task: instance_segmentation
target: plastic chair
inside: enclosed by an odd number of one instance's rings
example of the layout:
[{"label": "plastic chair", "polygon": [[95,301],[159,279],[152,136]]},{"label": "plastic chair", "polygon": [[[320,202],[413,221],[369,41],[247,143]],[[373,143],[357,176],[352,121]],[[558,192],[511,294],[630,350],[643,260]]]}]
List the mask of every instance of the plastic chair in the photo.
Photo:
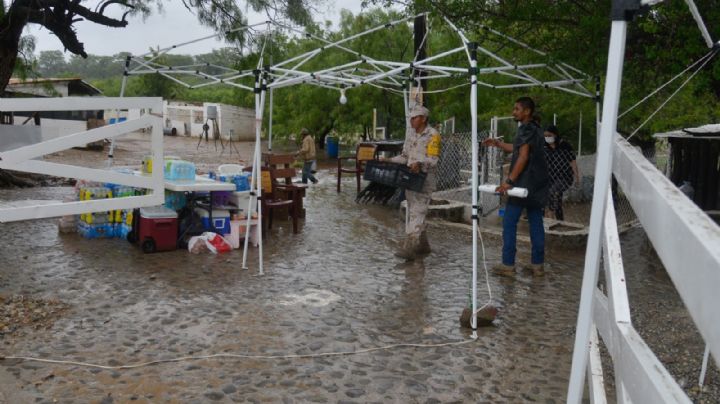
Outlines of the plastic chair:
[{"label": "plastic chair", "polygon": [[218,174],[221,175],[238,175],[242,173],[244,168],[242,165],[236,164],[223,164],[218,167]]}]

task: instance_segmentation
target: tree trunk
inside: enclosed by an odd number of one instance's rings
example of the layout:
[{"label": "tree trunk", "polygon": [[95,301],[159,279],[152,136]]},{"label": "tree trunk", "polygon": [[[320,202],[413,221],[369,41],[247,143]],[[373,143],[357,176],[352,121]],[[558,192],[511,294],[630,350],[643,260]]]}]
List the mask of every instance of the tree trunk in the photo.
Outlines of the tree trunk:
[{"label": "tree trunk", "polygon": [[15,62],[17,58],[17,49],[13,52],[12,50],[6,49],[0,44],[0,97],[5,97],[5,89],[13,73]]},{"label": "tree trunk", "polygon": [[[16,35],[10,31],[12,25],[3,20],[0,24],[0,97],[5,97],[5,89],[13,73],[18,51],[18,44],[22,31],[22,27]],[[16,176],[8,171],[0,169],[0,187],[29,187],[34,185],[23,179]],[[15,42],[12,41],[15,36]]]},{"label": "tree trunk", "polygon": [[12,75],[17,57],[17,47],[10,49],[6,48],[1,35],[0,38],[0,97],[5,97],[5,89]]},{"label": "tree trunk", "polygon": [[18,11],[17,2],[12,2],[9,8],[0,20],[0,97],[4,95],[6,87],[13,73],[18,54],[18,48],[24,27],[27,21],[27,17]]}]

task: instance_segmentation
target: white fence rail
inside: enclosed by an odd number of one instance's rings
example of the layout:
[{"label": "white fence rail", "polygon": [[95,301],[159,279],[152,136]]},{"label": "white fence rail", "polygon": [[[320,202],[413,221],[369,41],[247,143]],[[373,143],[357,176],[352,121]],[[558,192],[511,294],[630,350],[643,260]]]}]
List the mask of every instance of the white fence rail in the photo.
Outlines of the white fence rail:
[{"label": "white fence rail", "polygon": [[[716,361],[720,352],[720,312],[716,309],[720,304],[720,242],[720,227],[681,192],[646,158],[621,137],[617,136],[614,147],[613,172],[672,280],[696,325]],[[603,256],[607,295],[597,289],[593,298],[593,321],[613,361],[617,402],[690,403],[690,399],[635,330],[632,325],[616,219],[612,198],[608,197],[604,223]],[[598,374],[598,348],[591,338],[588,377],[592,403],[605,403],[604,389],[597,388],[602,381],[602,373]]]},{"label": "white fence rail", "polygon": [[[22,147],[0,152],[0,169],[11,170],[103,182],[107,182],[152,190],[150,195],[122,198],[46,204],[4,208],[0,208],[0,222],[6,222],[121,209],[158,205],[164,202],[163,170],[154,170],[152,176],[144,177],[112,171],[34,160],[39,157],[96,141],[121,136],[136,130],[152,127],[151,152],[155,162],[163,162],[163,147],[162,118],[149,114],[126,122],[97,128]],[[7,112],[70,111],[113,109],[142,109],[153,110],[160,114],[162,110],[162,99],[145,97],[141,98],[110,98],[67,97],[55,98],[0,99],[0,111]]]}]

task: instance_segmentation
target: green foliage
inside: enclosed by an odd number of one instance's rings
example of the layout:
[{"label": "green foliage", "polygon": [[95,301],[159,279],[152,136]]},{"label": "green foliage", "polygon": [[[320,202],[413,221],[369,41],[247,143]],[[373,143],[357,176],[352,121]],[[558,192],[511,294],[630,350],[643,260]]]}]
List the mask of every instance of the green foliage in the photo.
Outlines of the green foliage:
[{"label": "green foliage", "polygon": [[[591,75],[603,75],[605,70],[609,29],[609,2],[588,3],[567,0],[508,2],[465,0],[416,0],[406,12],[433,11],[447,15],[469,38],[513,63],[564,61]],[[403,138],[404,132],[402,89],[405,83],[397,83],[395,87],[383,89],[367,85],[347,88],[347,105],[339,104],[339,91],[308,85],[298,85],[273,91],[273,133],[276,138],[287,139],[303,127],[309,128],[318,139],[330,133],[337,133],[344,139],[352,139],[370,131],[374,108],[378,114],[378,126],[385,126],[392,137]],[[633,22],[629,30],[621,112],[708,52],[683,1],[667,1]],[[595,100],[559,91],[537,88],[515,90],[497,90],[480,86],[477,97],[480,129],[487,128],[492,116],[509,116],[515,99],[528,94],[536,100],[543,125],[552,123],[554,113],[563,135],[577,148],[580,115],[582,114],[583,152],[593,151],[595,143]],[[642,139],[655,132],[720,121],[720,63],[714,59],[666,107],[638,133]],[[187,101],[209,101],[254,108],[255,99],[253,92],[226,86],[209,86],[188,90],[156,75],[129,78],[125,95],[152,95]],[[426,102],[431,110],[431,123],[455,117],[457,130],[468,130],[470,126],[470,88],[465,72],[449,78],[429,81],[427,90],[452,89],[426,95]],[[400,24],[343,44],[369,57],[385,60],[410,61],[413,57],[412,25]],[[264,38],[254,38],[242,52],[230,47],[199,56],[164,56],[162,63],[173,65],[206,62],[247,71],[257,67]],[[325,33],[316,25],[307,26],[308,33],[334,41],[404,17],[403,13],[377,7],[356,15],[343,11],[334,32]],[[66,62],[65,71],[80,72],[108,95],[119,94],[122,65],[92,55],[84,65]],[[268,40],[263,66],[297,56],[321,46],[317,40],[275,32]],[[461,46],[459,38],[436,14],[429,22],[431,30],[427,45],[428,56]],[[620,120],[618,126],[624,132],[632,132],[673,92],[687,75]],[[356,60],[356,56],[332,47],[301,66],[304,71],[316,71]],[[549,55],[543,57],[487,32],[480,23],[512,36]],[[697,0],[705,21],[720,21],[720,7],[717,0]],[[39,70],[61,72],[58,55],[42,52],[39,61]],[[468,63],[464,51],[436,61],[438,65],[466,67]],[[481,53],[479,61],[481,67],[498,64]],[[720,38],[720,26],[708,24],[713,38]],[[502,83],[503,78],[483,76],[484,81]],[[381,5],[394,2],[378,0],[370,3]],[[594,91],[594,82],[587,82],[585,87]],[[357,68],[372,69],[373,65],[366,63]],[[111,59],[123,59],[120,54]]]},{"label": "green foliage", "polygon": [[33,54],[35,47],[35,38],[29,34],[21,38],[19,45],[18,57],[15,62],[13,70],[13,75],[24,80],[32,76],[36,76],[37,62],[33,56]]}]

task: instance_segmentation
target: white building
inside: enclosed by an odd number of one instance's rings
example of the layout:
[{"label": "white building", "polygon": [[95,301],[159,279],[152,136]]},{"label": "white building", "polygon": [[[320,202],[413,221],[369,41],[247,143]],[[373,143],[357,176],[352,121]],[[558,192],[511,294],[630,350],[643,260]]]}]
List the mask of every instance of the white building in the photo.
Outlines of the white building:
[{"label": "white building", "polygon": [[203,125],[207,123],[210,127],[209,135],[212,139],[213,132],[212,111],[214,106],[216,113],[215,119],[219,132],[223,139],[229,139],[232,132],[233,140],[255,140],[255,134],[254,121],[256,112],[252,109],[217,103],[196,103],[177,101],[165,101],[163,110],[164,126],[170,129],[175,128],[177,135],[198,137],[203,135]]},{"label": "white building", "polygon": [[[14,125],[13,127],[0,126],[0,149],[6,150],[55,138],[65,135],[80,132],[95,127],[103,125],[104,110],[92,110],[90,111],[26,111],[9,113],[2,116],[2,123]],[[10,98],[17,97],[58,97],[101,96],[101,91],[79,78],[43,78],[22,80],[17,78],[11,78],[5,90]]]}]

